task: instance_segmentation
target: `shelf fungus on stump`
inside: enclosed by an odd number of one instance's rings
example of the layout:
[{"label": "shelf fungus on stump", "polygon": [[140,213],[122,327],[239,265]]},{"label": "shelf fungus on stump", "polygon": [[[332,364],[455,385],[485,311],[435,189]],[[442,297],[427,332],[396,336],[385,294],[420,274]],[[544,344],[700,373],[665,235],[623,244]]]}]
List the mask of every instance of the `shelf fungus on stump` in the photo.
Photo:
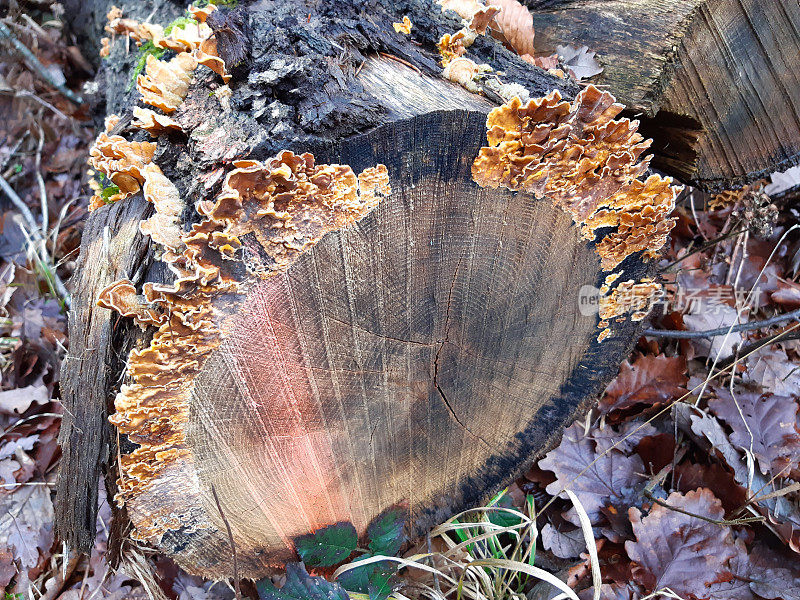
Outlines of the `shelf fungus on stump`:
[{"label": "shelf fungus on stump", "polygon": [[[112,421],[122,437],[118,502],[124,504],[134,527],[132,537],[159,547],[192,572],[217,578],[231,575],[229,540],[212,489],[232,530],[241,576],[257,577],[293,558],[293,538],[332,523],[348,520],[361,532],[383,510],[400,506],[407,513],[410,536],[482,499],[510,480],[558,437],[558,432],[613,375],[632,344],[658,284],[651,280],[651,260],[666,240],[675,193],[668,179],[646,178],[647,160],[639,160],[647,146],[610,95],[589,87],[570,104],[554,93],[524,105],[517,99],[486,114],[459,110],[438,111],[396,121],[364,134],[299,155],[286,151],[267,161],[235,161],[217,198],[197,202],[194,224],[180,223],[184,202],[155,164],[142,164],[144,191],[157,213],[139,227],[162,245],[161,258],[175,275],[169,283],[118,281],[100,293],[99,303],[156,330],[149,344],[130,353],[126,383],[117,394]],[[588,284],[604,297],[592,314],[584,312],[580,295]]]}]

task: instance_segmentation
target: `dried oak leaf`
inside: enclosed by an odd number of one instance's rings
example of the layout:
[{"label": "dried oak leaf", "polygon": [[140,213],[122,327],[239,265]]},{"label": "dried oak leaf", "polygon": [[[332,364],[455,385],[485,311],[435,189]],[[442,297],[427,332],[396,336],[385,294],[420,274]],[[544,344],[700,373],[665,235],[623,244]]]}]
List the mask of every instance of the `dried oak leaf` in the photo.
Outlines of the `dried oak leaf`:
[{"label": "dried oak leaf", "polygon": [[746,501],[745,489],[735,480],[734,475],[718,463],[713,463],[709,465],[690,463],[683,463],[676,466],[675,471],[675,485],[678,490],[685,493],[702,487],[709,488],[716,497],[720,498],[724,508],[729,513],[740,508]]},{"label": "dried oak leaf", "polygon": [[581,528],[575,528],[571,530],[563,531],[559,530],[551,524],[547,522],[541,530],[541,538],[544,548],[550,551],[559,558],[578,558],[586,549],[586,544]]},{"label": "dried oak leaf", "polygon": [[[27,480],[32,475],[34,466],[33,461],[26,453],[32,450],[39,438],[39,435],[31,435],[33,436],[22,437],[12,441],[8,441],[0,445],[0,484],[7,486]],[[25,466],[28,466],[28,472],[22,477],[15,477],[15,473]]]},{"label": "dried oak leaf", "polygon": [[595,58],[595,52],[589,52],[587,46],[582,46],[578,48],[568,45],[562,46],[560,45],[556,47],[557,55],[568,69],[572,77],[578,81],[589,78],[602,72],[603,68]]},{"label": "dried oak leaf", "polygon": [[[633,497],[639,495],[640,487],[645,484],[644,467],[641,459],[636,455],[629,456],[617,448],[608,448],[605,452],[598,446],[598,442],[590,435],[585,435],[583,425],[576,423],[565,430],[560,445],[545,456],[539,463],[540,468],[555,472],[556,480],[545,488],[548,493],[566,498],[564,490],[568,488],[576,494],[592,522],[596,524],[602,519],[601,509],[610,504],[633,503]],[[574,507],[564,515],[567,520],[577,525],[579,521]]]},{"label": "dried oak leaf", "polygon": [[742,541],[738,539],[735,544],[736,553],[729,561],[727,566],[708,587],[708,600],[757,600],[758,598],[753,592],[750,583],[754,570]]},{"label": "dried oak leaf", "polygon": [[28,410],[32,404],[45,404],[50,401],[50,393],[45,385],[37,383],[23,388],[17,388],[9,390],[0,391],[0,414],[21,414]]},{"label": "dried oak leaf", "polygon": [[54,513],[48,486],[29,486],[17,488],[12,491],[0,493],[0,552],[7,551],[11,552],[18,563],[21,571],[27,571],[37,566],[42,556],[49,551],[54,541],[53,525]]},{"label": "dried oak leaf", "polygon": [[[667,587],[683,598],[710,599],[709,585],[715,582],[720,574],[726,571],[730,559],[737,554],[730,529],[656,504],[645,518],[639,509],[631,508],[629,512],[636,540],[625,542],[626,553],[640,566],[634,570],[634,579],[652,592]],[[670,494],[666,501],[671,506],[712,519],[723,519],[724,511],[719,500],[706,488],[684,494],[677,492]]]},{"label": "dried oak leaf", "polygon": [[[691,410],[688,405],[677,403],[675,407],[677,419],[690,422],[691,431],[696,435],[709,441],[715,453],[721,456],[733,470],[736,481],[743,485],[751,485],[751,495],[758,496],[777,489],[777,483],[762,475],[759,471],[751,472],[741,454],[734,446],[720,423],[715,417],[705,413],[701,415],[689,414]],[[763,499],[755,503],[755,507],[761,515],[766,517],[772,525],[773,531],[794,551],[800,553],[800,511],[785,495]]]},{"label": "dried oak leaf", "polygon": [[786,550],[782,548],[778,549],[758,541],[751,550],[749,558],[749,586],[758,596],[767,600],[800,600],[800,562]]},{"label": "dried oak leaf", "polygon": [[767,347],[760,350],[745,359],[747,370],[743,376],[744,380],[758,384],[766,391],[780,395],[800,395],[800,369],[790,361],[785,351],[779,348]]},{"label": "dried oak leaf", "polygon": [[623,410],[642,403],[651,406],[665,403],[687,393],[685,386],[688,381],[686,359],[682,356],[673,357],[645,355],[637,359],[632,365],[627,361],[622,363],[618,376],[611,382],[599,404],[601,412],[607,413],[613,410]]},{"label": "dried oak leaf", "polygon": [[[739,314],[735,308],[720,304],[709,308],[699,307],[697,314],[685,314],[682,318],[689,331],[702,331],[735,325],[746,320],[746,316]],[[691,340],[693,346],[699,355],[708,356],[712,359],[722,359],[731,355],[734,347],[740,344],[743,339],[741,333],[731,332],[726,335],[713,337],[711,340],[703,338]]]},{"label": "dried oak leaf", "polygon": [[800,433],[797,428],[798,402],[791,397],[742,391],[738,391],[733,394],[726,388],[715,387],[716,399],[709,400],[709,406],[713,412],[730,426],[733,431],[731,438],[732,443],[741,448],[751,450],[757,459],[762,473],[777,475],[782,472],[784,476],[800,460]]},{"label": "dried oak leaf", "polygon": [[[609,584],[602,584],[600,587],[600,600],[636,600],[641,597],[637,590],[633,589],[632,584],[620,583],[617,582]],[[588,588],[582,591],[579,595],[580,600],[593,600],[594,588]]]}]

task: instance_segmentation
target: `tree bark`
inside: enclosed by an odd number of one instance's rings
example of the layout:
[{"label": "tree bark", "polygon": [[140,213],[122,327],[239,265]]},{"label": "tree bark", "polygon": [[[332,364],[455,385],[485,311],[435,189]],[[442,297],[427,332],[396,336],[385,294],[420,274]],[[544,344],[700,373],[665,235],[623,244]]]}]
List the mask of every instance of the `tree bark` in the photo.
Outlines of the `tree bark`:
[{"label": "tree bark", "polygon": [[[509,141],[504,147],[487,138],[487,115],[501,99],[487,86],[483,97],[441,78],[437,41],[463,24],[430,2],[331,1],[302,8],[287,0],[244,5],[248,62],[232,70],[229,98],[217,74],[197,69],[183,103],[170,115],[181,130],[159,134],[152,163],[181,197],[181,241],[174,247],[159,247],[140,232],[153,210],[140,194],[94,211],[84,234],[62,390],[66,412],[61,439],[65,452],[59,486],[58,527],[68,544],[86,552],[93,537],[96,497],[75,492],[96,488],[100,465],[109,461],[136,538],[167,552],[189,570],[212,578],[231,575],[226,521],[230,522],[243,576],[257,578],[293,556],[292,538],[336,521],[351,521],[360,532],[386,508],[402,507],[410,536],[484,498],[511,480],[559,437],[562,426],[602,390],[639,334],[646,308],[583,314],[579,300],[588,284],[614,300],[616,292],[652,292],[652,258],[669,231],[668,209],[675,191],[657,177],[642,181],[648,164],[637,161],[644,148],[629,122],[616,122],[609,96],[554,77],[527,64],[487,37],[478,37],[468,55],[535,97],[561,91],[527,108],[511,103],[500,111]],[[113,130],[136,142],[149,139],[129,118],[140,93],[125,88],[133,58],[118,39],[104,68],[107,110],[121,116]],[[118,280],[150,302],[126,295],[127,314],[150,326],[144,336],[127,320],[95,305]],[[405,15],[414,23],[410,37],[393,30]],[[141,17],[153,6],[130,5],[131,15]],[[97,2],[90,23],[108,7]],[[312,152],[313,159],[278,152]],[[539,160],[542,168],[520,169]]]},{"label": "tree bark", "polygon": [[537,51],[553,50],[557,44],[587,45],[597,56],[604,69],[597,82],[608,85],[632,113],[643,116],[642,132],[654,139],[655,166],[689,183],[712,191],[739,187],[795,165],[800,161],[800,76],[797,59],[800,54],[800,5],[780,0],[526,0],[534,15]]}]

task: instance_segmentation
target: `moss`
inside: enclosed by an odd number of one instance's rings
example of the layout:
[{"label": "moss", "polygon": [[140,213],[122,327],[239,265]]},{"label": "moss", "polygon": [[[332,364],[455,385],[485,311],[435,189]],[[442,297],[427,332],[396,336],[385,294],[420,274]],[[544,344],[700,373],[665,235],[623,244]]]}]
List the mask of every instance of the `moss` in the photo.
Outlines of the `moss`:
[{"label": "moss", "polygon": [[196,24],[197,22],[195,19],[188,15],[186,16],[178,17],[166,26],[164,30],[164,35],[166,36],[170,34],[175,28],[185,28],[186,25],[191,24]]},{"label": "moss", "polygon": [[202,8],[209,5],[209,4],[217,6],[225,6],[233,8],[238,5],[238,0],[198,0],[193,4],[198,8]]},{"label": "moss", "polygon": [[139,47],[139,57],[132,73],[129,84],[126,91],[130,91],[136,81],[138,76],[143,70],[146,64],[147,57],[152,54],[155,58],[160,59],[164,55],[166,51],[165,49],[156,47],[151,41],[147,41]]}]

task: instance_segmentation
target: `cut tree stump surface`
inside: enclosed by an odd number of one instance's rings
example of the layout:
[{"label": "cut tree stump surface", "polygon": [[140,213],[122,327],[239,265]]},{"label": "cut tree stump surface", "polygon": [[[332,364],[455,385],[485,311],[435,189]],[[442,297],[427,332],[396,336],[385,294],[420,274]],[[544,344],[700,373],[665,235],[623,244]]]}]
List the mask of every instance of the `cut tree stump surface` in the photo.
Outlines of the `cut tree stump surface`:
[{"label": "cut tree stump surface", "polygon": [[[316,152],[317,161],[350,165],[356,173],[379,162],[387,165],[393,192],[352,228],[328,234],[285,272],[260,282],[233,306],[225,299],[224,339],[195,380],[185,437],[193,460],[169,475],[167,484],[143,490],[126,503],[134,524],[150,523],[153,514],[180,516],[181,528],[163,531],[162,547],[193,571],[216,577],[230,573],[225,529],[210,489],[214,486],[237,545],[241,574],[254,577],[293,558],[292,538],[334,522],[349,521],[361,532],[382,510],[399,505],[409,515],[409,534],[418,534],[441,519],[478,502],[519,473],[616,370],[631,343],[637,324],[617,324],[611,337],[598,344],[597,315],[582,316],[577,308],[581,286],[602,284],[598,255],[580,236],[567,213],[529,194],[477,187],[469,170],[486,134],[484,114],[442,111],[381,127],[374,132]],[[634,259],[624,277],[638,280],[646,267]]]}]

